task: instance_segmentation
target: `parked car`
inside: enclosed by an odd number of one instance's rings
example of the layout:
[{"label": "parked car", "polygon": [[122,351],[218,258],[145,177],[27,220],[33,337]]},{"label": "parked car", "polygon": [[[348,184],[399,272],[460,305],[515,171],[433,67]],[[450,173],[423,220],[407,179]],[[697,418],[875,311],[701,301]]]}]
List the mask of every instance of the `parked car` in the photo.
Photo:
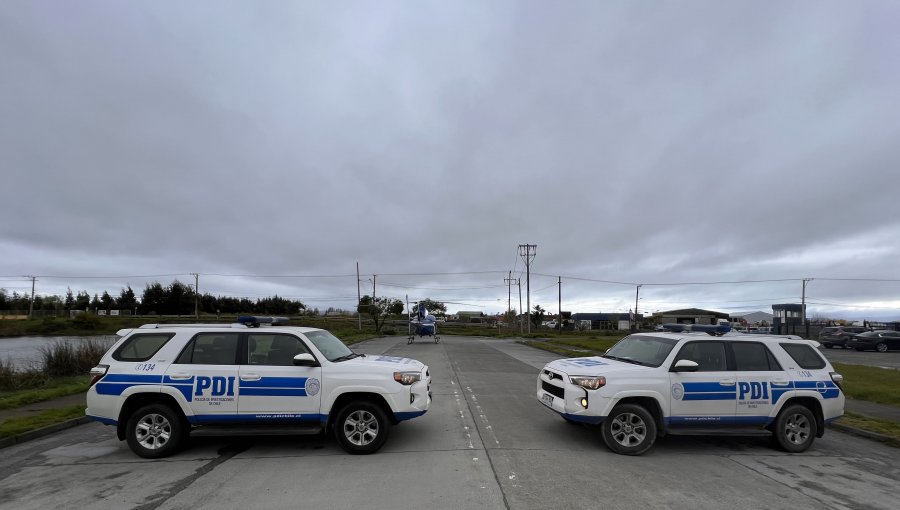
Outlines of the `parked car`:
[{"label": "parked car", "polygon": [[845,345],[858,351],[871,350],[875,350],[879,352],[885,352],[889,350],[893,350],[900,349],[900,331],[882,330],[861,333],[853,336]]},{"label": "parked car", "polygon": [[856,326],[838,326],[834,327],[825,327],[819,334],[819,341],[825,348],[839,347],[846,348],[846,343],[855,335],[871,331],[871,328]]}]

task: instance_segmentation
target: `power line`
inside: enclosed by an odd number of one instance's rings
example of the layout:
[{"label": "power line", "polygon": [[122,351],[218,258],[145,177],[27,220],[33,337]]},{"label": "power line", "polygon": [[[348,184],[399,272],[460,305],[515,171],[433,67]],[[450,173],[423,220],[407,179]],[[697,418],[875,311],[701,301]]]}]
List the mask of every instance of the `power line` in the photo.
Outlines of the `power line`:
[{"label": "power line", "polygon": [[440,287],[436,288],[432,287],[419,287],[403,285],[391,283],[381,283],[381,285],[391,287],[407,289],[422,290],[437,290],[441,291],[460,290],[475,290],[486,289],[501,288],[506,285],[477,286],[471,287],[446,287],[442,288]]}]

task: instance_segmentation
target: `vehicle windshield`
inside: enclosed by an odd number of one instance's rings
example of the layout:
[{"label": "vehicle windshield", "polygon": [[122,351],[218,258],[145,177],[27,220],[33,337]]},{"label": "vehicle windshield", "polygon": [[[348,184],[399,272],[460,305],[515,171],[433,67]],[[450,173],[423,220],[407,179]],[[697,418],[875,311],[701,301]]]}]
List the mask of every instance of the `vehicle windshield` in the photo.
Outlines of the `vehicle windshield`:
[{"label": "vehicle windshield", "polygon": [[322,330],[318,331],[311,331],[304,334],[329,361],[333,361],[346,356],[352,355],[353,351],[348,348],[342,341],[327,331]]},{"label": "vehicle windshield", "polygon": [[631,335],[624,338],[613,346],[603,357],[611,359],[633,363],[646,366],[659,367],[665,360],[678,341],[673,339],[639,335]]}]

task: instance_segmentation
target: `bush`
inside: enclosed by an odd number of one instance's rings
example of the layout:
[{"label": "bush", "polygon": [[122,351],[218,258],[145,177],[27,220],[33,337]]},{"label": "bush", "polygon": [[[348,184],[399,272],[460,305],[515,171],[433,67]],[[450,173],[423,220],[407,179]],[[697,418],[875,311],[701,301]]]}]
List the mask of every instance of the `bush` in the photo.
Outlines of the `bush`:
[{"label": "bush", "polygon": [[101,319],[95,314],[86,312],[75,315],[72,319],[72,323],[77,327],[91,330],[98,329],[101,325]]},{"label": "bush", "polygon": [[11,362],[0,360],[0,391],[13,391],[25,389],[37,388],[42,386],[48,382],[50,378],[45,372],[37,369],[19,370],[15,370]]},{"label": "bush", "polygon": [[58,341],[48,346],[41,347],[41,353],[43,361],[43,372],[52,377],[80,375],[88,373],[91,368],[95,367],[109,347],[105,343],[95,339],[88,339],[76,344],[70,342]]}]

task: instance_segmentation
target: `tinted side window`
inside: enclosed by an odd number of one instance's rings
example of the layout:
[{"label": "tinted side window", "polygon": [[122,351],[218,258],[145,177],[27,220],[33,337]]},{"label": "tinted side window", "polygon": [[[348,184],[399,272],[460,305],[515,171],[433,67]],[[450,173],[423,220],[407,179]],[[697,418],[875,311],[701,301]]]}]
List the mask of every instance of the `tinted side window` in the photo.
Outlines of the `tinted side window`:
[{"label": "tinted side window", "polygon": [[821,369],[825,367],[825,361],[818,352],[813,349],[810,345],[796,344],[790,344],[784,343],[780,346],[790,355],[793,360],[797,362],[799,367],[805,369]]},{"label": "tinted side window", "polygon": [[113,354],[113,359],[120,361],[148,361],[157,351],[175,335],[170,333],[166,334],[150,333],[152,334],[136,334],[127,339]]},{"label": "tinted side window", "polygon": [[179,364],[193,364],[226,365],[235,364],[239,334],[235,333],[201,333],[195,336],[176,361]]},{"label": "tinted side window", "polygon": [[780,370],[780,367],[766,347],[762,343],[739,342],[735,342],[731,344],[734,355],[736,371],[763,371]]},{"label": "tinted side window", "polygon": [[247,343],[248,349],[248,364],[254,365],[292,366],[294,356],[301,353],[308,353],[309,351],[299,338],[291,335],[279,334],[249,334]]},{"label": "tinted side window", "polygon": [[675,359],[675,362],[686,358],[699,364],[698,371],[723,371],[727,370],[725,351],[725,346],[723,342],[689,342],[684,345]]}]

